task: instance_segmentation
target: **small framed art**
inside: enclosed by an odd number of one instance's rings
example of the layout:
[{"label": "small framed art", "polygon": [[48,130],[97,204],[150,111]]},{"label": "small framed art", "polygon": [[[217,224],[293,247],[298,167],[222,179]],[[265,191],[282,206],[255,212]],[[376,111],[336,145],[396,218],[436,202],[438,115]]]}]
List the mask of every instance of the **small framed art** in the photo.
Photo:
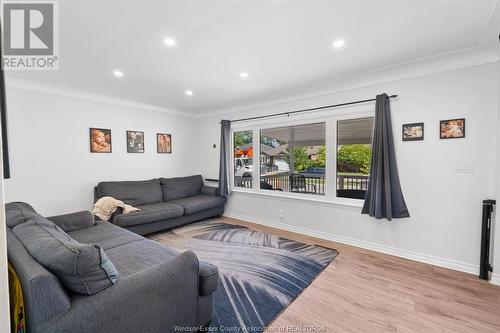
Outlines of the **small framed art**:
[{"label": "small framed art", "polygon": [[90,149],[91,153],[110,153],[112,152],[111,129],[94,128],[90,128]]},{"label": "small framed art", "polygon": [[171,134],[157,133],[157,153],[164,153],[168,154],[172,153],[172,143]]},{"label": "small framed art", "polygon": [[457,118],[459,119],[440,120],[440,139],[444,139],[465,138],[465,118]]},{"label": "small framed art", "polygon": [[424,140],[424,124],[422,121],[421,123],[417,123],[405,124],[402,125],[402,140],[405,141],[415,141]]},{"label": "small framed art", "polygon": [[127,149],[127,153],[144,153],[144,132],[140,131],[135,131],[127,130],[126,133]]}]

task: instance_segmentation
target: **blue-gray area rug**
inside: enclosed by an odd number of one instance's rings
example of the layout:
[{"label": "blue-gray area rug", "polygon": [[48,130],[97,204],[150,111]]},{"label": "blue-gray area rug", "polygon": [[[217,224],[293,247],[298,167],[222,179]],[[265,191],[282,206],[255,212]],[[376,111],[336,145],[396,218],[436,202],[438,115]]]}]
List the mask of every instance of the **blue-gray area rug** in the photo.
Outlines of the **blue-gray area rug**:
[{"label": "blue-gray area rug", "polygon": [[214,299],[214,318],[210,327],[210,331],[260,332],[272,322],[325,268],[338,254],[336,250],[301,243],[267,233],[250,230],[246,227],[222,223],[215,220],[207,220],[152,235],[149,238],[176,248],[180,251],[191,250],[202,260],[217,266],[220,272],[221,282]]}]

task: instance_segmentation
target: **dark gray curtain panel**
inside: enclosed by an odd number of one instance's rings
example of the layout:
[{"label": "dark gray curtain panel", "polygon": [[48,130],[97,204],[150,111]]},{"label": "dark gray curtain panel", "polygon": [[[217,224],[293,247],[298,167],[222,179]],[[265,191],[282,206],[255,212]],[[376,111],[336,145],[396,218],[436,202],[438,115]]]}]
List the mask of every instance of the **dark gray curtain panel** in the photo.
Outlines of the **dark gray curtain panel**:
[{"label": "dark gray curtain panel", "polygon": [[362,214],[367,214],[378,219],[386,219],[390,221],[393,218],[402,218],[410,216],[404,199],[400,184],[395,154],[390,108],[390,99],[386,93],[377,96],[376,101],[376,108],[374,128],[372,144],[372,155],[368,186],[362,211]]},{"label": "dark gray curtain panel", "polygon": [[220,153],[219,180],[219,185],[218,187],[220,196],[228,197],[230,193],[229,178],[229,171],[230,145],[231,140],[230,133],[231,122],[228,120],[221,120],[221,130]]}]

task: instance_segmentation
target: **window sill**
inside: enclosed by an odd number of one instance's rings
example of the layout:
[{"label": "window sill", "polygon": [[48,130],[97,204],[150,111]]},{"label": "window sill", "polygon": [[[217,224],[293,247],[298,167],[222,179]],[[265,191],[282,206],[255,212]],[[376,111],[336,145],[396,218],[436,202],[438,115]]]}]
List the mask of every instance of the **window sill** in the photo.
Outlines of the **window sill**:
[{"label": "window sill", "polygon": [[243,188],[233,188],[232,190],[233,194],[248,196],[261,197],[271,197],[288,200],[295,201],[299,201],[305,203],[310,203],[316,205],[326,206],[331,207],[336,207],[348,209],[358,211],[360,211],[363,205],[363,200],[342,198],[329,199],[325,197],[321,198],[316,197],[310,198],[308,194],[301,194],[286,192],[259,190]]}]

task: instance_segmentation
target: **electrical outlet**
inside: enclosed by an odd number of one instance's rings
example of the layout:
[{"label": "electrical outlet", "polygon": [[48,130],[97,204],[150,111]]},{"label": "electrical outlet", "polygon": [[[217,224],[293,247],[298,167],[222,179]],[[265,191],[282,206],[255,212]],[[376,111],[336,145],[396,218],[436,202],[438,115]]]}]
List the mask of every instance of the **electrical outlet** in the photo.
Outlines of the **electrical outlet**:
[{"label": "electrical outlet", "polygon": [[284,211],[285,210],[281,209],[279,211],[279,219],[282,220],[284,219]]}]

